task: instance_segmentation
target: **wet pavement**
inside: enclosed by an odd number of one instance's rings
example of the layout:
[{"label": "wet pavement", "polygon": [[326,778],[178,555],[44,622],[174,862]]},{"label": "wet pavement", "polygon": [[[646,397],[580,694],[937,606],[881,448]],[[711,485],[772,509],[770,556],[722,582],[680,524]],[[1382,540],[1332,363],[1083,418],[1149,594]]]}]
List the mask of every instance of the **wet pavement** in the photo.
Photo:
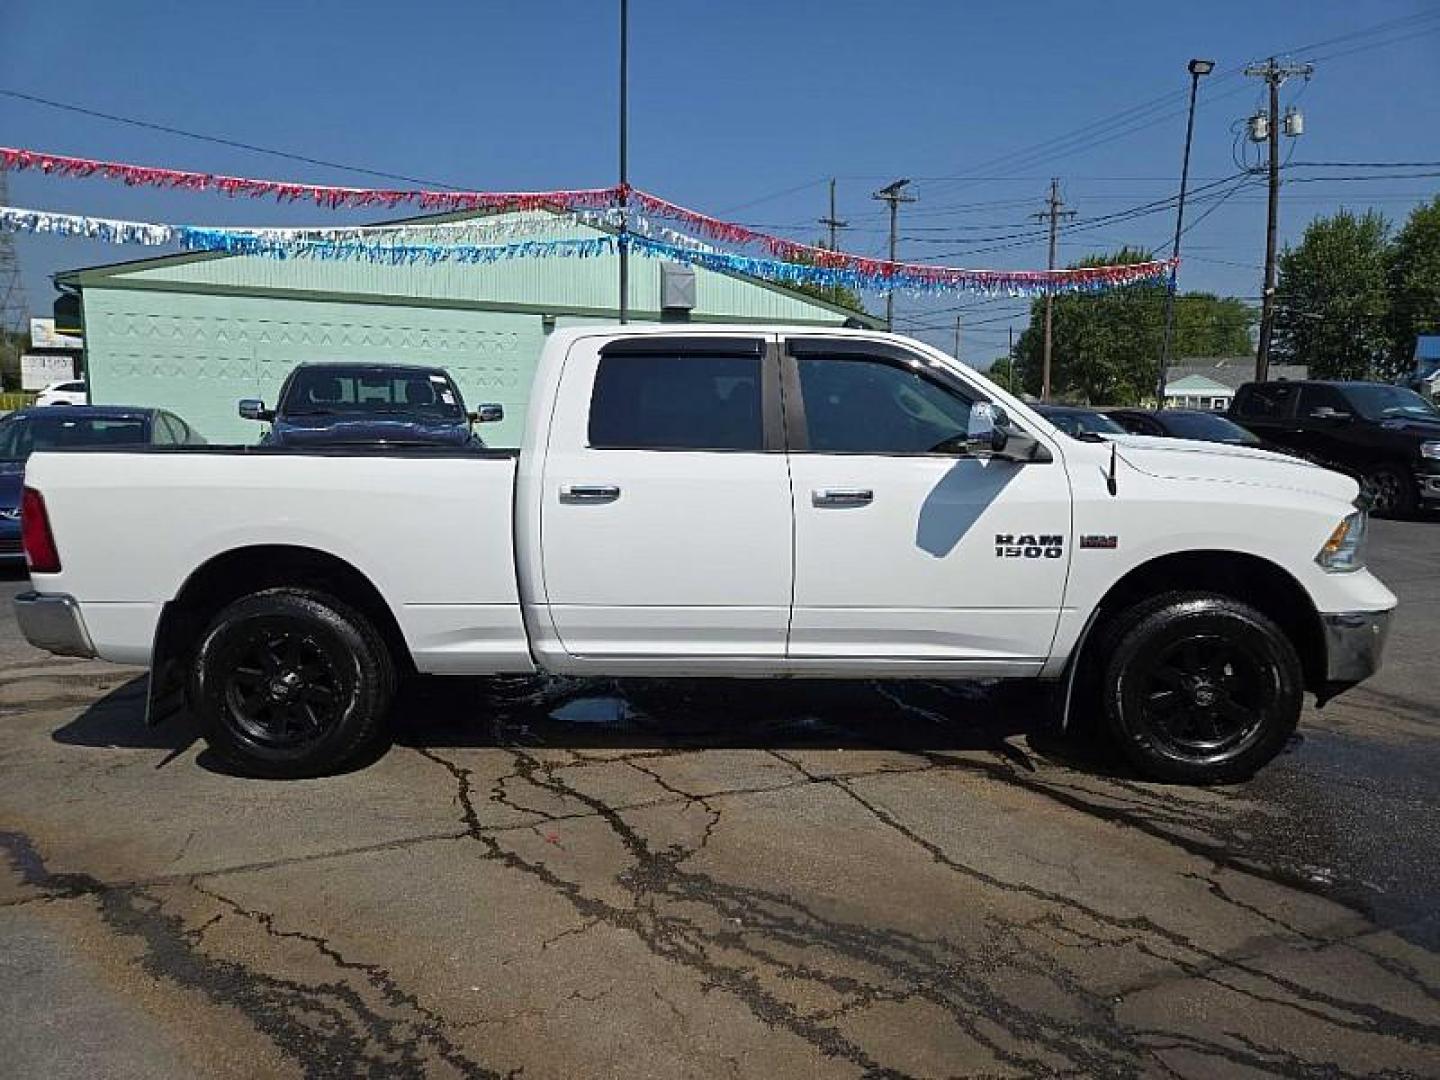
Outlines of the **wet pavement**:
[{"label": "wet pavement", "polygon": [[1206,790],[1138,783],[1112,760],[1075,749],[1047,731],[1045,695],[1025,686],[864,683],[429,681],[406,690],[397,745],[364,770],[322,780],[275,784],[230,776],[183,725],[146,730],[136,673],[30,651],[0,612],[0,871],[0,1075],[621,1076],[1440,1075],[1440,696],[1430,658],[1440,634],[1440,522],[1376,523],[1372,563],[1403,598],[1385,673],[1306,719],[1292,748],[1249,784]]}]

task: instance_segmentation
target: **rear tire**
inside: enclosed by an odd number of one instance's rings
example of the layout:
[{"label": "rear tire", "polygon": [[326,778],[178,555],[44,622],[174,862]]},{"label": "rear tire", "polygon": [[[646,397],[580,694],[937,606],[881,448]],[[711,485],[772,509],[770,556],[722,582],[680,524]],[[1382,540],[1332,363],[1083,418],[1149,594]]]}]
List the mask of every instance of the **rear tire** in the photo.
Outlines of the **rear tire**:
[{"label": "rear tire", "polygon": [[359,612],[325,594],[292,589],[273,589],[239,599],[222,610],[203,635],[193,669],[192,698],[204,738],[214,752],[247,775],[272,778],[308,777],[333,772],[375,745],[384,733],[384,723],[395,688],[394,666],[387,647],[370,622]]},{"label": "rear tire", "polygon": [[1103,711],[1114,742],[1146,779],[1192,784],[1230,783],[1247,779],[1282,751],[1296,728],[1303,702],[1303,668],[1293,644],[1272,620],[1249,605],[1217,594],[1171,593],[1137,604],[1114,623],[1099,657],[1108,657],[1101,685]]}]

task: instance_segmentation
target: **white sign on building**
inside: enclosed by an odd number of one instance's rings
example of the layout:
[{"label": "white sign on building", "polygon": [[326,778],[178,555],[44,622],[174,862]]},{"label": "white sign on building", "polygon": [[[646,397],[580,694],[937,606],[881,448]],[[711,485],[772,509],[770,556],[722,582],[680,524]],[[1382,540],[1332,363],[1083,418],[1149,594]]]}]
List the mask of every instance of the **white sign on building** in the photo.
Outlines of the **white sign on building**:
[{"label": "white sign on building", "polygon": [[26,390],[39,390],[55,382],[74,379],[76,374],[76,362],[73,355],[65,354],[38,354],[28,353],[21,356],[21,389]]},{"label": "white sign on building", "polygon": [[58,334],[54,318],[31,318],[30,325],[31,347],[38,349],[73,349],[78,350],[83,348],[83,342],[81,338]]}]

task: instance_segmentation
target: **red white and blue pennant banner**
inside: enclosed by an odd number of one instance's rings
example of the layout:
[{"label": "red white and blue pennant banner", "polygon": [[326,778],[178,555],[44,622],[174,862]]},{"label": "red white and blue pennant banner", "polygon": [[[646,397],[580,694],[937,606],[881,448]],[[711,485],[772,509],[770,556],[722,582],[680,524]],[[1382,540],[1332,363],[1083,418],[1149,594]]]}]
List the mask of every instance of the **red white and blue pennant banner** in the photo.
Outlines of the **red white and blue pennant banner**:
[{"label": "red white and blue pennant banner", "polygon": [[[975,292],[1018,296],[1068,292],[1091,292],[1136,283],[1162,280],[1176,268],[1172,260],[1050,271],[975,270],[873,259],[804,244],[729,223],[633,188],[564,189],[542,192],[485,192],[355,188],[237,177],[110,162],[0,146],[0,170],[32,170],[63,177],[101,177],[132,185],[314,203],[329,208],[414,206],[429,210],[511,212],[501,218],[354,228],[242,229],[172,226],[0,208],[0,228],[150,245],[176,244],[186,250],[209,250],[280,258],[361,259],[398,265],[452,261],[478,264],[504,258],[604,254],[622,247],[640,254],[787,283],[877,291],[901,290],[918,293]],[[519,237],[549,233],[563,225],[556,215],[608,235],[505,242]],[[717,251],[700,238],[734,246],[760,248],[764,256]]]},{"label": "red white and blue pennant banner", "polygon": [[604,217],[594,222],[595,235],[497,242],[509,238],[552,231],[563,224],[546,215],[528,223],[494,222],[495,232],[481,234],[489,243],[453,242],[458,237],[434,237],[434,232],[454,232],[459,223],[362,228],[246,229],[158,224],[0,207],[0,230],[85,238],[111,243],[177,247],[186,251],[208,251],[282,259],[353,260],[394,265],[430,265],[447,262],[477,265],[518,258],[591,257],[616,253],[623,244],[630,252],[722,272],[744,274],[792,285],[842,286],[869,291],[899,290],[917,293],[973,292],[1015,296],[1086,292],[1163,279],[1172,265],[1167,261],[1049,273],[1030,271],[983,271],[884,262],[881,273],[846,267],[826,267],[720,251],[666,230],[650,236],[651,224],[643,220],[632,222],[632,232],[604,231]]}]

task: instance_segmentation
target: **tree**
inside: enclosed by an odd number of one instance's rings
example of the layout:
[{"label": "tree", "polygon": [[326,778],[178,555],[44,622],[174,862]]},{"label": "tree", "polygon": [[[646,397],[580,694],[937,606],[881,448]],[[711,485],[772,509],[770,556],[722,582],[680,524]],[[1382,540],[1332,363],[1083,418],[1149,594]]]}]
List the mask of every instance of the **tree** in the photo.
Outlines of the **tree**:
[{"label": "tree", "polygon": [[[862,298],[858,292],[843,285],[827,286],[809,283],[795,283],[785,282],[786,287],[793,290],[862,314],[866,313]],[[815,260],[800,254],[792,256],[791,261],[806,265],[815,265]],[[818,241],[815,247],[823,247]]]},{"label": "tree", "polygon": [[990,380],[1007,389],[1019,389],[1019,382],[1020,374],[1008,355],[995,358],[985,373]]},{"label": "tree", "polygon": [[20,389],[21,356],[29,349],[29,332],[16,332],[0,329],[0,389],[11,391]]},{"label": "tree", "polygon": [[[1053,307],[1052,390],[1058,397],[1097,404],[1134,404],[1153,397],[1163,339],[1166,284],[1148,283],[1110,289],[1100,293],[1056,296]],[[1172,357],[1240,355],[1250,350],[1250,329],[1255,320],[1255,311],[1241,301],[1202,293],[1178,294]],[[1038,394],[1042,383],[1044,298],[1033,302],[1030,325],[1021,335],[1016,347],[1016,371],[1028,392]],[[1124,265],[1152,260],[1152,252],[1126,247],[1111,254],[1087,256],[1074,266]]]},{"label": "tree", "polygon": [[1390,223],[1374,210],[1359,215],[1343,209],[1330,217],[1318,217],[1309,224],[1298,247],[1288,247],[1280,254],[1272,359],[1309,366],[1311,377],[1346,379],[1386,375],[1391,369],[1390,305],[1388,276]]},{"label": "tree", "polygon": [[1395,238],[1391,251],[1389,270],[1390,310],[1389,314],[1390,360],[1389,373],[1396,374],[1409,370],[1414,353],[1415,340],[1418,335],[1440,333],[1440,196],[1416,208]]}]

